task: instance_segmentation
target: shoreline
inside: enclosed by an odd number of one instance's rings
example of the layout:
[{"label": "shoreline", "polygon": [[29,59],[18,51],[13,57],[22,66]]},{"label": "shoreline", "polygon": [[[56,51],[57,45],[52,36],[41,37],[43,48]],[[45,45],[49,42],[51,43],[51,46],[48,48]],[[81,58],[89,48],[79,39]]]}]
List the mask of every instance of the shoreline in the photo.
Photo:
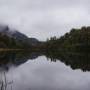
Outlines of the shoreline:
[{"label": "shoreline", "polygon": [[0,48],[0,51],[21,51],[25,49],[6,49]]}]

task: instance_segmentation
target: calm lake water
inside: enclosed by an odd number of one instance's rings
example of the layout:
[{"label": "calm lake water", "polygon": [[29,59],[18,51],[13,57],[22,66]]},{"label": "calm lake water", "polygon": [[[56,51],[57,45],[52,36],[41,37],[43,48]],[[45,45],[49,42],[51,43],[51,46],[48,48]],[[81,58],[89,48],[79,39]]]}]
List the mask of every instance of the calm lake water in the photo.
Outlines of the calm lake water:
[{"label": "calm lake water", "polygon": [[[1,65],[0,70],[0,76],[1,80],[6,78],[6,81],[4,81],[8,84],[6,86],[6,90],[90,90],[90,72],[88,71],[83,72],[80,68],[73,70],[70,65],[67,65],[62,62],[59,60],[58,60],[55,62],[51,61],[51,59],[46,57],[47,56],[42,55],[40,56],[29,59],[25,58],[25,57],[21,59],[22,58],[17,57],[19,58],[13,63],[12,61],[14,60],[10,60],[6,63]],[[15,59],[14,56],[10,59]],[[20,61],[18,60],[20,59]]]}]

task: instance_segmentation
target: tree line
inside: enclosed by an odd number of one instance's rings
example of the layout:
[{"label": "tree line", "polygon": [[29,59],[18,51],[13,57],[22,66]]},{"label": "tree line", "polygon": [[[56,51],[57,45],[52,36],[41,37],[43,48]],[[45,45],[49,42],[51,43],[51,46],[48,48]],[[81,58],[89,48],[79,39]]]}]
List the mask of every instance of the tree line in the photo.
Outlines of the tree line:
[{"label": "tree line", "polygon": [[10,37],[2,33],[0,33],[0,48],[2,48],[6,49],[4,48],[8,49],[6,48],[13,49],[21,49],[26,48],[24,49],[29,48],[32,47],[27,43],[29,42],[25,42],[25,43],[12,37]]},{"label": "tree line", "polygon": [[30,49],[44,50],[47,51],[76,51],[74,52],[80,51],[78,52],[82,51],[87,52],[90,50],[90,27],[83,27],[79,29],[72,28],[70,32],[66,33],[62,36],[58,38],[55,36],[48,39],[47,40],[46,42],[39,42],[38,45],[35,45],[33,46],[29,44],[31,43],[26,40],[24,43],[21,39],[21,41],[16,39],[12,37],[10,37],[2,33],[0,33],[0,48],[15,48]]},{"label": "tree line", "polygon": [[88,52],[90,49],[90,27],[83,27],[80,29],[73,29],[75,28],[71,29],[71,31],[67,33],[64,33],[66,34],[60,37],[61,38],[56,38],[56,36],[52,37],[49,39],[48,38],[46,42],[45,46],[46,44],[46,49],[49,51],[77,51],[75,52],[80,51],[78,52],[83,51],[84,51]]}]

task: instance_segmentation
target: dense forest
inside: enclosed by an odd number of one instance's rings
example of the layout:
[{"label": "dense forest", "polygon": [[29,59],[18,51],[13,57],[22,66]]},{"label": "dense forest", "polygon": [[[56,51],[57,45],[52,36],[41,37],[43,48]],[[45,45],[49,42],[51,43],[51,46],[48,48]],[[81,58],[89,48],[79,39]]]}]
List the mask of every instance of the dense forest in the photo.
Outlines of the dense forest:
[{"label": "dense forest", "polygon": [[52,37],[45,42],[41,42],[34,38],[31,39],[19,32],[18,31],[15,35],[14,33],[11,37],[8,33],[7,35],[6,32],[11,32],[9,31],[8,31],[8,27],[6,27],[3,32],[0,32],[0,48],[4,48],[15,49],[26,49],[31,50],[31,49],[48,51],[52,52],[53,51],[67,51],[80,52],[84,51],[82,52],[88,52],[90,49],[90,27],[83,27],[80,29],[73,29],[69,32],[59,38],[56,38],[56,36]]},{"label": "dense forest", "polygon": [[72,52],[76,51],[74,52],[79,52],[83,51],[86,52],[90,51],[90,27],[83,27],[80,29],[73,29],[69,32],[59,38],[53,37],[52,37],[49,39],[47,39],[46,46],[47,50],[49,51],[53,50],[51,51],[74,51]]},{"label": "dense forest", "polygon": [[30,46],[25,42],[24,44],[22,41],[18,41],[12,37],[11,38],[6,35],[5,35],[1,33],[0,34],[0,48],[7,48],[11,49],[12,47],[13,49],[17,48],[15,49],[19,48],[17,49],[22,48],[30,48]]}]

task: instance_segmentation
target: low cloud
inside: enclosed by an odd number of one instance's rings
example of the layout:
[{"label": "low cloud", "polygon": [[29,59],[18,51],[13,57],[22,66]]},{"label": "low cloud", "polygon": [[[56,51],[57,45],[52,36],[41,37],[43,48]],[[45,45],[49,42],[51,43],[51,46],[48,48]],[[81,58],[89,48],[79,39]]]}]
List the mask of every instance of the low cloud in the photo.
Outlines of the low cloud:
[{"label": "low cloud", "polygon": [[47,37],[55,36],[60,36],[64,34],[64,33],[68,31],[72,28],[75,27],[75,28],[83,26],[88,26],[90,22],[90,18],[89,20],[90,14],[89,10],[90,6],[89,3],[90,1],[88,0],[66,0],[68,1],[64,0],[0,0],[0,23],[8,24],[9,26],[17,29],[30,37],[35,37],[41,40],[46,40]]}]

